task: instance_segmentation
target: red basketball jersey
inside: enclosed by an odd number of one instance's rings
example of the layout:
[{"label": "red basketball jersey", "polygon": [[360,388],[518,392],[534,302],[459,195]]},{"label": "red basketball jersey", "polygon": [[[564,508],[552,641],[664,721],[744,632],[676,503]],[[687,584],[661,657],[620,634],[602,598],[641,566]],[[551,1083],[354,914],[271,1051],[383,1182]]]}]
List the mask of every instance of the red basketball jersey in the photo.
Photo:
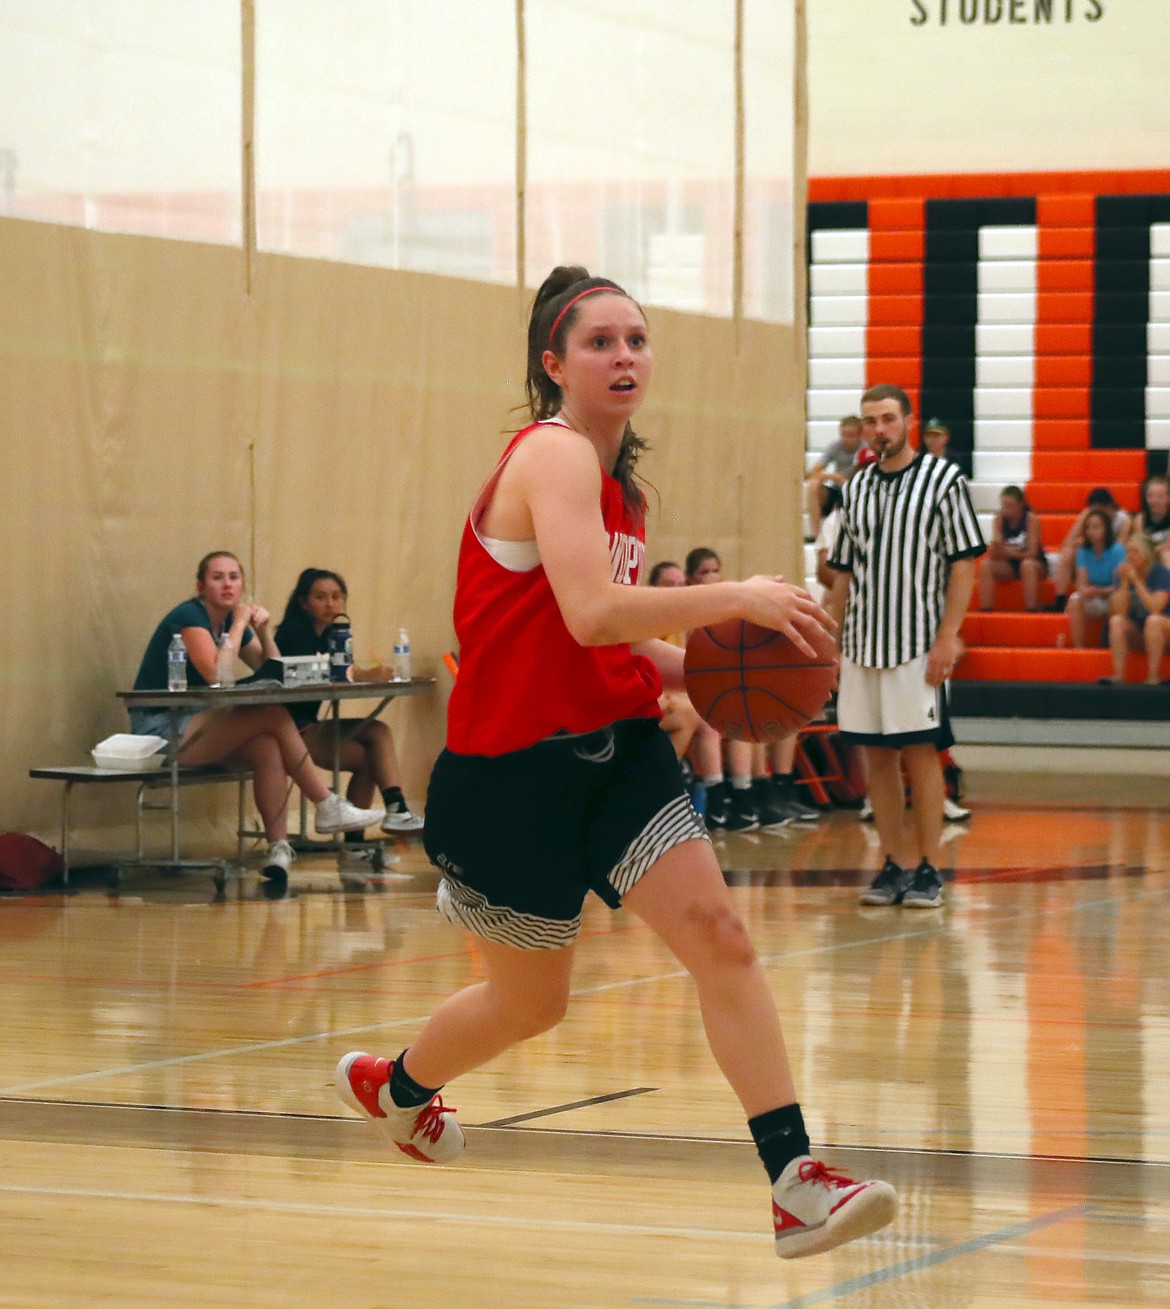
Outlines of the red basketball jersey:
[{"label": "red basketball jersey", "polygon": [[[535,423],[515,436],[473,506],[461,541],[454,612],[455,629],[460,648],[459,670],[448,708],[448,748],[457,753],[494,756],[521,749],[559,732],[586,733],[625,718],[658,717],[661,680],[652,661],[632,653],[628,644],[584,647],[569,634],[542,564],[525,571],[512,571],[493,558],[477,533],[477,525],[504,464]],[[644,532],[627,510],[618,481],[602,472],[601,512],[609,540],[614,582],[636,585],[644,559]]]}]

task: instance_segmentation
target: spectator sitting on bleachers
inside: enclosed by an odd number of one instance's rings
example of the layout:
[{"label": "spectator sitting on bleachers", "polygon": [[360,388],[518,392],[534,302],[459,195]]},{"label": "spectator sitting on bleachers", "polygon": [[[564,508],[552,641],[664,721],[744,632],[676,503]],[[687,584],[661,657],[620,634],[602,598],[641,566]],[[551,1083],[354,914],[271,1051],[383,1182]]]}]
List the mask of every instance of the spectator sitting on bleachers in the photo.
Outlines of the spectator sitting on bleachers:
[{"label": "spectator sitting on bleachers", "polygon": [[[290,704],[289,709],[313,761],[320,767],[332,769],[338,732],[340,736],[339,761],[341,770],[351,773],[347,794],[352,803],[366,808],[380,791],[385,808],[382,830],[388,833],[419,831],[424,820],[410,811],[402,790],[402,773],[391,728],[377,717],[320,718],[321,701]],[[342,575],[329,569],[309,568],[302,571],[289,598],[275,638],[282,655],[294,656],[326,653],[329,648],[329,628],[348,606],[348,590]],[[379,665],[366,667],[354,666],[350,671],[352,681],[369,681],[391,677],[391,670]],[[344,852],[341,867],[354,870],[369,862],[369,850]],[[352,833],[351,843],[364,844],[361,833]]]},{"label": "spectator sitting on bleachers", "polygon": [[1115,541],[1124,544],[1128,538],[1132,527],[1130,515],[1118,505],[1111,491],[1104,487],[1096,487],[1087,495],[1085,507],[1081,510],[1060,547],[1054,573],[1055,601],[1051,609],[1056,612],[1063,612],[1067,605],[1067,599],[1074,579],[1076,550],[1084,543],[1084,521],[1089,511],[1095,508],[1102,509],[1109,515]]},{"label": "spectator sitting on bleachers", "polygon": [[811,532],[810,540],[816,538],[821,522],[820,486],[826,483],[841,487],[857,468],[859,459],[864,449],[861,419],[853,414],[840,420],[838,437],[828,445],[808,475],[806,483],[806,506]]},{"label": "spectator sitting on bleachers", "polygon": [[1142,509],[1134,523],[1133,532],[1147,537],[1155,547],[1161,563],[1170,567],[1170,479],[1163,475],[1151,475],[1144,484],[1142,494]]},{"label": "spectator sitting on bleachers", "polygon": [[1166,612],[1170,597],[1170,569],[1155,561],[1154,547],[1146,537],[1133,535],[1126,545],[1126,560],[1119,567],[1119,588],[1113,599],[1109,627],[1113,674],[1101,681],[1117,684],[1124,682],[1127,650],[1144,650],[1147,656],[1146,685],[1158,685],[1160,663],[1170,635],[1170,619]]},{"label": "spectator sitting on bleachers", "polygon": [[[169,738],[172,731],[178,733],[180,764],[194,766],[221,764],[252,770],[254,797],[269,844],[261,875],[275,882],[285,881],[295,855],[288,842],[287,799],[290,778],[316,806],[316,828],[319,833],[360,831],[381,819],[383,812],[361,809],[326,788],[317,774],[287,708],[282,703],[202,710],[132,709],[130,715],[134,733]],[[134,690],[165,690],[168,679],[168,650],[176,634],[182,638],[188,658],[187,677],[189,687],[207,687],[218,682],[218,661],[223,647],[253,670],[279,654],[271,631],[270,616],[265,607],[244,602],[244,571],[238,559],[228,551],[214,551],[203,558],[197,568],[197,594],[169,611],[151,635],[134,683]]]},{"label": "spectator sitting on bleachers", "polygon": [[[683,690],[663,691],[659,699],[662,716],[661,727],[670,737],[680,762],[688,758],[697,779],[705,783],[710,777],[722,781],[722,765],[719,734],[702,719]],[[664,560],[655,564],[649,574],[649,586],[680,587],[687,585],[686,573],[675,561]],[[674,644],[685,646],[685,634],[670,634],[663,638]]]},{"label": "spectator sitting on bleachers", "polygon": [[827,562],[835,543],[840,520],[840,508],[842,501],[841,487],[831,483],[823,483],[820,488],[821,523],[814,546],[816,580],[824,590],[820,601],[823,605],[832,586],[835,574]]},{"label": "spectator sitting on bleachers", "polygon": [[956,462],[953,457],[948,451],[950,436],[949,428],[937,418],[930,420],[922,430],[922,444],[926,451],[937,458],[951,462]]},{"label": "spectator sitting on bleachers", "polygon": [[1114,540],[1111,518],[1104,510],[1094,509],[1086,513],[1084,525],[1085,543],[1077,549],[1075,559],[1076,588],[1068,598],[1067,610],[1072,646],[1082,649],[1086,643],[1086,620],[1108,619],[1112,597],[1118,587],[1118,570],[1126,558],[1125,546]]},{"label": "spectator sitting on bleachers", "polygon": [[1040,605],[1040,584],[1047,571],[1047,561],[1043,550],[1039,519],[1028,503],[1021,488],[1010,484],[1001,492],[999,513],[994,520],[988,555],[981,562],[979,570],[979,608],[985,612],[994,609],[996,582],[1019,578],[1023,586],[1025,610],[1036,612]]}]

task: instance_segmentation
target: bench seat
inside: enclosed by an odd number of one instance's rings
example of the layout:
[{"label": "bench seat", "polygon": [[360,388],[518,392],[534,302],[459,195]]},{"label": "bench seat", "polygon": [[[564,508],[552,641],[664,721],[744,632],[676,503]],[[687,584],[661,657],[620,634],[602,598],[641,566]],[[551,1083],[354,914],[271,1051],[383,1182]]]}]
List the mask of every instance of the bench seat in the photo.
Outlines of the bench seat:
[{"label": "bench seat", "polygon": [[[220,767],[216,765],[179,766],[176,778],[168,767],[116,770],[89,765],[64,765],[32,768],[28,772],[31,779],[63,782],[61,822],[61,852],[64,865],[64,881],[68,882],[70,863],[70,814],[72,793],[75,786],[126,784],[136,785],[136,842],[134,859],[119,859],[119,865],[152,863],[175,865],[183,864],[216,868],[216,885],[222,889],[229,861],[223,859],[191,861],[179,858],[178,835],[178,801],[171,784],[176,780],[178,787],[224,783],[236,784],[238,793],[237,860],[242,862],[246,838],[258,835],[245,827],[246,787],[252,776],[249,770]],[[171,858],[148,859],[144,854],[143,837],[143,813],[147,810],[171,813],[173,826]],[[166,805],[148,804],[148,795],[161,789],[169,792]]]}]

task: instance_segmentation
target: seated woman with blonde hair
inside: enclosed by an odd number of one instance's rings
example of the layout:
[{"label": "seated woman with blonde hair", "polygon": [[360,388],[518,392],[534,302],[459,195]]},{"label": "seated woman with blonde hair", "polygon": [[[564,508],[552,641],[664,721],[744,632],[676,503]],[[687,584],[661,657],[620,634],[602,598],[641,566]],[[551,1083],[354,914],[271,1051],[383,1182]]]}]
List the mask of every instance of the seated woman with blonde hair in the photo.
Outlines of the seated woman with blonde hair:
[{"label": "seated woman with blonde hair", "polygon": [[1146,536],[1133,535],[1126,544],[1126,560],[1118,569],[1119,587],[1112,599],[1109,633],[1113,675],[1101,681],[1118,685],[1124,681],[1127,652],[1145,650],[1147,658],[1146,685],[1158,685],[1160,664],[1170,636],[1170,617],[1167,612],[1170,601],[1170,569],[1157,561],[1153,544]]}]

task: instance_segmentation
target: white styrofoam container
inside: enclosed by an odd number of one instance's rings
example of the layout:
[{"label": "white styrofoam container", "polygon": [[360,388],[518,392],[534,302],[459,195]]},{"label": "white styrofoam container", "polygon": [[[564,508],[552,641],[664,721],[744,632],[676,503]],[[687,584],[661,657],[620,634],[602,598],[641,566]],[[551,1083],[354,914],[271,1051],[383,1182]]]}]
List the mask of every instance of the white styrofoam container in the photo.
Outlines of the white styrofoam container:
[{"label": "white styrofoam container", "polygon": [[166,739],[153,735],[115,734],[100,742],[91,752],[96,767],[114,770],[137,771],[161,767],[165,760]]}]

